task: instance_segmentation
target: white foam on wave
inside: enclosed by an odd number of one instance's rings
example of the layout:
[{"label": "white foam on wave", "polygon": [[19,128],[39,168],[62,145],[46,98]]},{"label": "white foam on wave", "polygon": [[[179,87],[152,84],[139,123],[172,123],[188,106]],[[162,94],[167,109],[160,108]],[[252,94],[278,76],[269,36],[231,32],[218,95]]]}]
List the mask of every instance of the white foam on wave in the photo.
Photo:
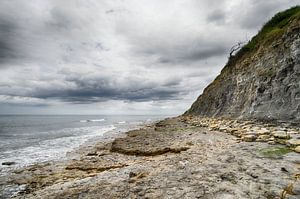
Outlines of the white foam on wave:
[{"label": "white foam on wave", "polygon": [[[55,138],[57,139],[46,140],[42,141],[36,145],[20,149],[15,150],[7,151],[2,154],[0,158],[2,162],[13,162],[17,163],[11,167],[16,168],[31,165],[38,162],[45,162],[45,161],[61,159],[61,158],[66,157],[66,153],[71,151],[83,144],[87,141],[91,139],[102,135],[107,132],[114,130],[116,127],[112,125],[108,125],[110,126],[105,126],[99,129],[99,127],[91,127],[71,128],[63,129],[57,132],[71,131],[74,135],[74,136]],[[7,166],[0,165],[0,168],[4,170],[7,169],[13,169],[5,167]]]},{"label": "white foam on wave", "polygon": [[85,120],[80,120],[81,123],[92,122],[102,122],[106,120],[102,118],[103,119],[99,119]]},{"label": "white foam on wave", "polygon": [[126,121],[121,121],[119,122],[117,123],[119,124],[126,124]]}]

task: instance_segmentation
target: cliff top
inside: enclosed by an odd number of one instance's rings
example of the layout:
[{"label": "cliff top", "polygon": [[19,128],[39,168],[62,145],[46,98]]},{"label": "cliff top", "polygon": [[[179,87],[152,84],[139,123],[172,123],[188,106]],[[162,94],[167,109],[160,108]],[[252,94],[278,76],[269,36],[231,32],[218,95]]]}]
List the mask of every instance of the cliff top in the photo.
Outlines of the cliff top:
[{"label": "cliff top", "polygon": [[253,51],[257,50],[260,46],[275,40],[276,39],[281,37],[287,29],[292,22],[300,19],[300,6],[296,6],[289,9],[278,13],[274,16],[266,23],[263,26],[256,36],[255,36],[244,46],[237,52],[235,56],[234,56],[228,61],[227,65],[232,65],[246,54]]}]

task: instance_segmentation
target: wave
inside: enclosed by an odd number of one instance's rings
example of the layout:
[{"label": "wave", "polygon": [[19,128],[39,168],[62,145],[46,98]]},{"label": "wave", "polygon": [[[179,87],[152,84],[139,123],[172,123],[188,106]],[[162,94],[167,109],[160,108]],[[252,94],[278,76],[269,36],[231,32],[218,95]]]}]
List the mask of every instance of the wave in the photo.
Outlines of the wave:
[{"label": "wave", "polygon": [[15,168],[31,165],[38,162],[43,162],[51,160],[55,160],[60,159],[66,157],[66,153],[71,151],[77,148],[88,141],[102,136],[108,132],[116,129],[115,125],[108,125],[101,128],[97,127],[66,128],[56,131],[56,134],[62,134],[67,131],[74,135],[72,136],[60,137],[58,138],[47,140],[42,141],[32,146],[14,150],[6,151],[0,154],[0,162],[15,162],[16,164],[10,168],[0,165],[1,172],[5,172],[5,169],[9,170]]},{"label": "wave", "polygon": [[127,122],[125,121],[122,121],[118,122],[118,124],[125,124]]},{"label": "wave", "polygon": [[81,123],[92,122],[102,122],[106,120],[104,119],[93,119],[91,120],[80,120]]}]

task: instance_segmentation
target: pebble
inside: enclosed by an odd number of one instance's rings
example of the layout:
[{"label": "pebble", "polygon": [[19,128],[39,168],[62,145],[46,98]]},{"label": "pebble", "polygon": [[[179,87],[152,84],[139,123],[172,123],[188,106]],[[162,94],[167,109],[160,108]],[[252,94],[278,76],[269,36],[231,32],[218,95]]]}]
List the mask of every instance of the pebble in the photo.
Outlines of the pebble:
[{"label": "pebble", "polygon": [[300,139],[289,139],[291,140],[287,140],[286,143],[288,146],[300,146]]},{"label": "pebble", "polygon": [[299,180],[297,181],[293,184],[293,193],[296,195],[300,195],[300,181]]},{"label": "pebble", "polygon": [[270,137],[270,135],[260,135],[258,138],[264,141],[267,141]]},{"label": "pebble", "polygon": [[242,140],[247,142],[251,142],[256,140],[256,136],[254,135],[246,135],[242,137]]},{"label": "pebble", "polygon": [[295,148],[295,152],[300,153],[300,146],[298,146]]},{"label": "pebble", "polygon": [[289,134],[288,136],[287,132],[283,131],[276,131],[272,133],[275,138],[284,139],[288,139],[289,138]]}]

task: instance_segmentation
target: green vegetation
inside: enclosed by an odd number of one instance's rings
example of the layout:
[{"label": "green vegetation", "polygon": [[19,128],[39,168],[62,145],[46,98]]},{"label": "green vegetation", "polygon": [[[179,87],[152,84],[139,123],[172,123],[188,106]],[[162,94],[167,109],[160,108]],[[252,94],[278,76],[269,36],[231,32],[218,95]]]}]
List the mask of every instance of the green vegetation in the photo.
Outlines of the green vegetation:
[{"label": "green vegetation", "polygon": [[272,19],[265,24],[256,36],[252,38],[252,40],[243,48],[250,50],[256,47],[259,43],[260,42],[265,40],[266,39],[270,39],[270,37],[273,37],[283,33],[285,31],[284,30],[291,21],[300,16],[300,6],[296,6],[289,9],[285,11],[277,13]]},{"label": "green vegetation", "polygon": [[274,147],[272,148],[267,148],[259,150],[259,153],[265,157],[270,158],[278,158],[288,153],[292,152],[292,150],[286,147]]},{"label": "green vegetation", "polygon": [[272,41],[276,38],[280,37],[285,31],[288,26],[292,21],[296,19],[300,19],[300,6],[296,6],[282,12],[277,13],[274,17],[270,18],[272,19],[266,23],[258,33],[258,34],[251,39],[245,46],[238,51],[236,55],[232,57],[232,60],[229,60],[229,64],[233,63],[234,62],[241,57],[246,53],[258,48],[259,46],[260,45],[266,43],[264,42]]}]

